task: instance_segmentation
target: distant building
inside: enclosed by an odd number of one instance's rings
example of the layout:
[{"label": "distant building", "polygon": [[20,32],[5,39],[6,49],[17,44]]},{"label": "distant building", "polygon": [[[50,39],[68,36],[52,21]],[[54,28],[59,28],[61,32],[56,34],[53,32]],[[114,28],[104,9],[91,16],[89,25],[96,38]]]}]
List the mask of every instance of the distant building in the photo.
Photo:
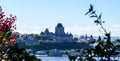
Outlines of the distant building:
[{"label": "distant building", "polygon": [[70,34],[64,32],[64,28],[62,24],[60,23],[59,22],[55,28],[55,33],[51,32],[49,32],[49,29],[47,29],[43,32],[40,32],[42,33],[40,34],[45,36],[47,41],[50,42],[50,41],[63,42],[72,42],[73,40],[73,36],[70,32]]},{"label": "distant building", "polygon": [[95,41],[95,40],[92,35],[89,36],[85,35],[81,35],[79,39],[80,41],[89,42],[90,43]]},{"label": "distant building", "polygon": [[54,49],[52,50],[51,50],[49,55],[52,56],[62,56],[60,50]]},{"label": "distant building", "polygon": [[59,24],[55,27],[55,35],[58,36],[64,37],[65,35],[64,28],[62,24],[61,23],[57,23]]}]

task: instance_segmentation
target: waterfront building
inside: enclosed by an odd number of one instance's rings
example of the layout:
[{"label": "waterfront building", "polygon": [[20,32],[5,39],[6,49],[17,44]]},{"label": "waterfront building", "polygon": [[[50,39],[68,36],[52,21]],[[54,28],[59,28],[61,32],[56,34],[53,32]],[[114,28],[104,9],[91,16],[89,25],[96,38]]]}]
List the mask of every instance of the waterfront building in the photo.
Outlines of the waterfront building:
[{"label": "waterfront building", "polygon": [[44,35],[46,38],[45,42],[46,40],[50,42],[50,41],[63,42],[72,42],[73,40],[73,36],[70,32],[70,34],[64,32],[64,26],[60,23],[59,22],[55,28],[55,33],[51,32],[50,33],[48,28],[43,32],[41,32],[41,35]]}]

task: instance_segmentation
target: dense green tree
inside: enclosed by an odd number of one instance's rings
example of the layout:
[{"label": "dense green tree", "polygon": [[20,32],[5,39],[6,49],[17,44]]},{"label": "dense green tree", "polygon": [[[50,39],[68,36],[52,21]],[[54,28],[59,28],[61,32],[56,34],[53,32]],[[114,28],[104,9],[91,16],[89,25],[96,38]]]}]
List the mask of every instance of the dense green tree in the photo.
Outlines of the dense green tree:
[{"label": "dense green tree", "polygon": [[78,42],[76,41],[80,40],[76,37],[73,38],[74,42]]}]

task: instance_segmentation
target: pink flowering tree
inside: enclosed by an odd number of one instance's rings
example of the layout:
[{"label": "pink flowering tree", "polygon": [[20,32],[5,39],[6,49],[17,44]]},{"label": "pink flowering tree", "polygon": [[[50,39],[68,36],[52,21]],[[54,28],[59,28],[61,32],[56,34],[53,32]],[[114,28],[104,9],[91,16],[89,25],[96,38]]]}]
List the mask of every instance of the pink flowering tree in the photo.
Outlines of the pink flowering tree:
[{"label": "pink flowering tree", "polygon": [[9,47],[16,45],[14,44],[15,40],[15,35],[12,35],[12,33],[16,28],[15,19],[16,21],[16,16],[14,16],[10,15],[9,17],[5,17],[5,13],[3,12],[1,6],[0,9],[0,60],[4,58],[7,58],[8,54],[7,56],[7,51],[9,51]]},{"label": "pink flowering tree", "polygon": [[16,42],[15,44],[16,36],[13,32],[16,28],[16,23],[15,25],[16,17],[16,16],[9,15],[11,16],[7,17],[6,18],[4,11],[3,13],[1,6],[0,9],[0,61],[4,60],[5,61],[24,61],[22,60],[29,61],[41,61],[39,60],[34,56],[30,56],[27,51],[26,52],[24,48],[20,48],[16,45],[18,44]]}]

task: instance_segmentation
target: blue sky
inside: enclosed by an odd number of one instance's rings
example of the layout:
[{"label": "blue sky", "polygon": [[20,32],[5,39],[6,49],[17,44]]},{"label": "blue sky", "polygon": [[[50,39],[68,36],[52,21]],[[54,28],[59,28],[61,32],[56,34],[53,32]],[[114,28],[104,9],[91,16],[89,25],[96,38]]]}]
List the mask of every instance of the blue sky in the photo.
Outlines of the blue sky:
[{"label": "blue sky", "polygon": [[42,31],[43,31],[47,28],[52,32],[54,32],[54,29],[57,24],[58,23],[62,23],[65,28],[65,32],[66,32],[79,35],[86,34],[99,35],[103,35],[98,31],[99,27],[98,27],[93,23],[93,19],[89,18],[89,16],[85,16],[84,14],[88,11],[90,3],[91,4],[93,4],[95,9],[99,15],[102,11],[103,14],[101,19],[106,21],[105,25],[104,25],[106,29],[111,32],[113,36],[120,36],[120,20],[119,22],[120,14],[120,10],[119,6],[120,6],[119,2],[120,2],[119,0],[85,0],[1,0],[0,3],[0,4],[5,12],[6,12],[6,15],[12,14],[17,16],[17,22],[16,20],[17,28],[16,32],[17,31],[21,33],[38,33],[38,34]]}]

